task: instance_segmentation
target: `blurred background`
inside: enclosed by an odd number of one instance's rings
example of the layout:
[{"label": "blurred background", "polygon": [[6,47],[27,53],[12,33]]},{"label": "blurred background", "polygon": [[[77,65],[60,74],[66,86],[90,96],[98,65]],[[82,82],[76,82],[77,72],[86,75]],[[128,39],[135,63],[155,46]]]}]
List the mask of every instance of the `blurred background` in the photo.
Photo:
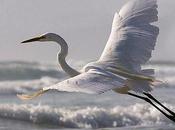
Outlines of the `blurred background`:
[{"label": "blurred background", "polygon": [[[115,12],[120,10],[123,4],[130,0],[44,0],[32,0],[28,1],[20,0],[1,0],[0,3],[0,130],[9,129],[17,130],[22,129],[57,129],[65,128],[69,129],[76,128],[106,128],[110,129],[116,126],[115,130],[128,130],[135,129],[150,130],[175,129],[174,124],[152,107],[144,102],[131,97],[110,92],[100,95],[90,95],[75,93],[66,93],[50,92],[42,96],[30,101],[22,101],[17,98],[15,94],[24,93],[29,93],[37,90],[43,87],[48,86],[68,78],[68,76],[62,70],[56,60],[56,54],[60,49],[58,45],[52,42],[45,42],[43,43],[37,42],[29,44],[20,45],[21,40],[22,41],[47,32],[51,32],[56,33],[63,37],[67,42],[69,46],[69,54],[67,58],[68,63],[75,68],[79,69],[88,62],[98,59],[104,48],[107,40],[110,33],[112,20]],[[175,100],[174,96],[175,90],[175,55],[174,51],[175,45],[175,27],[174,23],[175,19],[175,1],[171,0],[158,0],[159,21],[154,24],[160,27],[160,34],[158,38],[157,45],[151,59],[151,62],[144,66],[144,68],[152,68],[156,69],[156,78],[163,80],[166,84],[155,89],[152,94],[171,109],[175,111]]]},{"label": "blurred background", "polygon": [[[84,0],[54,0],[50,1],[48,0],[44,1],[40,0],[35,1],[35,0],[26,1],[20,0],[0,0],[0,29],[1,27],[0,36],[0,61],[19,60],[32,61],[51,62],[51,63],[55,62],[56,54],[59,49],[57,44],[48,43],[35,43],[28,45],[19,45],[20,42],[31,37],[42,34],[48,32],[52,32],[57,33],[63,37],[67,41],[69,45],[69,54],[68,59],[87,61],[96,59],[100,56],[108,38],[110,31],[114,13],[120,10],[121,6],[129,0],[88,0],[90,1]],[[158,0],[159,21],[155,24],[160,27],[160,33],[157,44],[155,53],[154,51],[152,60],[171,61],[172,63],[175,59],[175,55],[173,55],[175,46],[174,41],[175,28],[174,24],[175,16],[175,1],[171,0]]]}]

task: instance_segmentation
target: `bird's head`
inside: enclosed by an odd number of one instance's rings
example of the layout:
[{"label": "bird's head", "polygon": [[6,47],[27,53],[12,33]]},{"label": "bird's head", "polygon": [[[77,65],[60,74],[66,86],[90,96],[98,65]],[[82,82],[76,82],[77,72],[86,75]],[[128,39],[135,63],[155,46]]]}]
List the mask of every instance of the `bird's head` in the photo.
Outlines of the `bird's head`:
[{"label": "bird's head", "polygon": [[58,35],[53,33],[45,33],[47,34],[43,34],[39,36],[26,40],[21,42],[22,43],[26,43],[38,41],[42,42],[47,41],[55,41],[55,38],[59,36]]}]

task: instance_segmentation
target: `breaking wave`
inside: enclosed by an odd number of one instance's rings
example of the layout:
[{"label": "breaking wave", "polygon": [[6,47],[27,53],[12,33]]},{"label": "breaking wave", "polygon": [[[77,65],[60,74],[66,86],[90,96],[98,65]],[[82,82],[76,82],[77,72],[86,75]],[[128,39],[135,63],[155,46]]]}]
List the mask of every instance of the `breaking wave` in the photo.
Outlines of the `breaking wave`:
[{"label": "breaking wave", "polygon": [[[156,110],[150,106],[148,105],[141,104],[137,104],[126,107],[117,106],[109,109],[100,107],[88,107],[82,108],[78,107],[70,108],[54,108],[50,106],[37,105],[37,106],[33,105],[21,104],[23,105],[9,104],[2,105],[0,105],[0,118],[4,118],[28,122],[38,124],[54,126],[64,128],[96,128],[115,127],[134,126],[138,125],[136,126],[159,125],[170,125],[172,122],[165,117]],[[169,106],[171,105],[167,106],[175,110],[175,106]]]},{"label": "breaking wave", "polygon": [[[98,128],[113,127],[138,126],[162,125],[168,125],[172,123],[170,120],[165,117],[155,109],[149,105],[142,104],[138,104],[132,105],[127,107],[117,106],[111,108],[101,107],[94,107],[98,105],[96,103],[95,106],[86,107],[87,105],[80,106],[74,107],[56,107],[44,105],[20,104],[0,104],[0,118],[4,118],[9,119],[29,122],[32,123],[44,125],[48,125],[64,128]],[[58,82],[64,79],[66,75],[61,71],[54,65],[44,65],[39,63],[33,62],[0,62],[0,95],[5,94],[28,93],[53,84]],[[156,77],[164,81],[168,82],[168,85],[174,87],[175,83],[175,69],[174,65],[160,64],[152,64],[144,66],[146,68],[154,68],[156,71]],[[168,105],[169,108],[175,110],[175,105]],[[81,101],[77,101],[76,99],[78,105]],[[72,96],[64,98],[70,98]]]},{"label": "breaking wave", "polygon": [[[27,62],[15,61],[12,61],[8,62],[0,62],[0,94],[6,94],[27,93],[49,85],[51,85],[60,81],[66,78],[67,78],[65,73],[59,68],[55,65],[51,64],[50,65],[46,64],[41,64],[37,62]],[[162,84],[167,87],[168,86],[174,87],[175,81],[175,69],[174,64],[163,64],[157,63],[155,64],[150,64],[143,67],[146,68],[153,68],[156,70],[156,74],[155,72],[157,78],[163,81],[167,84]],[[85,63],[81,62],[73,62],[72,65],[81,68],[80,66]]]},{"label": "breaking wave", "polygon": [[15,62],[0,62],[0,81],[5,81],[20,80],[24,80],[39,79],[43,77],[61,78],[61,77],[65,76],[63,72],[58,70],[56,66],[50,65],[43,65],[39,63],[35,62],[25,62],[17,61]]},{"label": "breaking wave", "polygon": [[61,78],[55,78],[47,77],[43,77],[39,79],[29,80],[19,80],[9,81],[11,82],[7,81],[1,81],[0,84],[0,94],[10,94],[29,93],[33,91],[35,91],[44,87],[49,86],[58,82],[61,80],[64,80]]},{"label": "breaking wave", "polygon": [[166,83],[166,88],[167,86],[170,87],[174,87],[175,85],[175,65],[174,63],[172,64],[151,64],[144,66],[147,68],[151,68],[155,69],[155,76],[158,80],[159,79],[165,83],[164,86]]},{"label": "breaking wave", "polygon": [[[14,94],[19,93],[30,92],[36,90],[37,90],[46,86],[51,85],[60,81],[61,80],[63,80],[67,76],[62,70],[60,67],[53,64],[42,64],[37,62],[33,62],[15,61],[3,61],[5,62],[0,62],[0,94]],[[81,62],[77,62],[72,66],[80,66],[78,65],[83,63]]]}]

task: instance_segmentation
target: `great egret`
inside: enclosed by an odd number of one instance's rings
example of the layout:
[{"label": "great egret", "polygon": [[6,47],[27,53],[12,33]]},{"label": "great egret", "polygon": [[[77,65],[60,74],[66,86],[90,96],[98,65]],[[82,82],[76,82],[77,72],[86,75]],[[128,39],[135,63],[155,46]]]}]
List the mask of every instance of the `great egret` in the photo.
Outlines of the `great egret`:
[{"label": "great egret", "polygon": [[[61,51],[58,55],[58,59],[64,71],[68,73],[72,78],[63,81],[58,83],[42,89],[33,94],[27,95],[23,94],[18,96],[19,98],[24,99],[31,99],[40,95],[50,90],[64,91],[69,92],[80,92],[92,94],[100,94],[110,90],[123,94],[128,94],[135,97],[142,99],[149,103],[171,120],[175,122],[175,113],[170,110],[163,105],[157,100],[149,93],[154,86],[155,82],[158,82],[153,75],[155,70],[149,69],[142,70],[141,65],[146,63],[150,59],[153,48],[154,49],[157,37],[159,33],[159,28],[151,24],[152,23],[158,20],[157,0],[132,0],[122,7],[119,13],[116,13],[113,21],[111,33],[106,46],[101,56],[98,61],[89,63],[79,72],[72,68],[66,63],[65,59],[68,53],[68,48],[67,44],[63,38],[56,34],[52,33],[48,33],[22,42],[22,43],[26,43],[36,41],[55,41],[61,45]],[[168,114],[166,113],[154,104],[151,100],[155,101],[157,103],[170,113]],[[139,93],[145,95],[146,97],[138,95]],[[137,94],[131,93],[130,91],[136,92]]]}]

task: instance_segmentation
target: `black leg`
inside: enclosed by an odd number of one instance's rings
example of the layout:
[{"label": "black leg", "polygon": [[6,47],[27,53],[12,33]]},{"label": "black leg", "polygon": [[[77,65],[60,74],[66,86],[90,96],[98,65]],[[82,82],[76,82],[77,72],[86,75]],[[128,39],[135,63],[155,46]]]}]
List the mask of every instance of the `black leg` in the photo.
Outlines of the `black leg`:
[{"label": "black leg", "polygon": [[162,104],[155,98],[150,94],[148,93],[142,93],[145,95],[149,98],[151,99],[161,106],[171,114],[175,117],[175,113],[166,107]]},{"label": "black leg", "polygon": [[128,95],[130,95],[138,98],[143,100],[147,102],[153,106],[163,114],[168,118],[174,122],[175,122],[175,117],[171,115],[169,115],[163,111],[153,103],[152,102],[149,98],[141,96],[128,92]]}]

